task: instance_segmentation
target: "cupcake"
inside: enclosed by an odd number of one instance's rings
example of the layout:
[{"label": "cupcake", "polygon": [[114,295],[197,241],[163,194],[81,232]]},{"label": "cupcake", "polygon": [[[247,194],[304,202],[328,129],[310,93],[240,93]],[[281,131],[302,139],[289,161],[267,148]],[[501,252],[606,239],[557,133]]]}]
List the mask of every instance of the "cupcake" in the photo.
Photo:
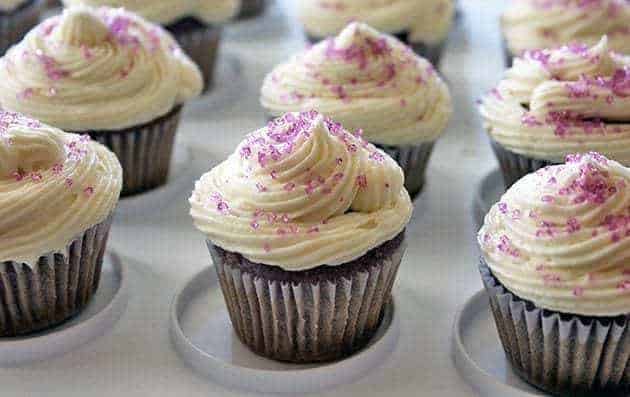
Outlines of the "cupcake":
[{"label": "cupcake", "polygon": [[29,30],[38,24],[43,7],[43,0],[0,0],[0,54],[4,54],[12,45],[20,41]]},{"label": "cupcake", "polygon": [[229,20],[240,10],[241,0],[62,0],[65,6],[85,5],[94,6],[122,7],[143,17],[149,21],[161,25],[173,35],[181,47],[199,67],[202,73],[204,84],[204,93],[212,88],[216,61],[220,41],[221,25]]},{"label": "cupcake", "polygon": [[501,19],[506,61],[507,66],[511,66],[513,58],[521,55],[526,51],[548,48],[554,48],[573,43],[584,43],[588,45],[595,45],[603,35],[608,35],[611,49],[624,54],[630,54],[630,3],[626,0],[596,0],[592,1],[576,0],[511,0]]},{"label": "cupcake", "polygon": [[20,112],[53,126],[71,132],[88,135],[109,147],[118,157],[122,164],[124,175],[123,196],[138,193],[163,185],[167,179],[174,139],[183,102],[200,94],[202,82],[199,70],[179,48],[167,32],[124,10],[104,8],[96,9],[81,6],[65,10],[63,14],[50,18],[28,33],[22,42],[12,48],[0,61],[0,105],[3,109]]},{"label": "cupcake", "polygon": [[500,338],[507,357],[516,373],[529,383],[550,393],[569,396],[596,395],[628,395],[630,391],[630,233],[630,169],[597,153],[569,155],[566,164],[547,167],[526,176],[513,185],[487,215],[478,238],[482,253],[480,269]]},{"label": "cupcake", "polygon": [[261,103],[271,117],[278,116],[289,111],[304,111],[315,109],[340,122],[348,129],[362,133],[365,139],[381,148],[397,161],[404,171],[406,188],[413,198],[421,191],[425,180],[425,170],[436,139],[444,132],[452,111],[451,99],[447,88],[430,63],[416,54],[394,37],[382,34],[362,23],[351,23],[337,37],[327,39],[275,68],[265,79],[261,91]]},{"label": "cupcake", "polygon": [[122,182],[122,170],[114,154],[88,137],[67,133],[16,113],[0,111],[0,224],[0,289],[2,296],[0,303],[0,337],[8,337],[25,334],[54,326],[78,313],[87,305],[97,289],[112,215],[118,200]]},{"label": "cupcake", "polygon": [[403,173],[393,160],[360,137],[348,132],[339,124],[311,110],[303,113],[289,113],[247,136],[230,157],[200,178],[190,198],[191,213],[196,227],[205,234],[234,329],[241,341],[253,351],[268,358],[295,363],[309,363],[340,359],[364,347],[379,327],[405,247],[404,231],[412,212],[411,200],[403,185]]},{"label": "cupcake", "polygon": [[351,20],[364,22],[383,32],[396,36],[403,42],[412,48],[420,55],[426,58],[433,64],[438,66],[444,46],[454,18],[455,10],[454,0],[339,0],[334,2],[327,2],[316,0],[302,0],[297,3],[299,17],[308,38],[313,44],[327,37],[339,34]]},{"label": "cupcake", "polygon": [[590,48],[584,45],[573,45],[554,50],[540,50],[526,52],[523,58],[518,58],[498,86],[482,99],[480,109],[483,121],[504,176],[506,188],[523,176],[547,165],[561,163],[564,156],[570,153],[596,151],[626,165],[630,165],[630,58],[610,53],[607,39],[603,38],[599,43]]}]

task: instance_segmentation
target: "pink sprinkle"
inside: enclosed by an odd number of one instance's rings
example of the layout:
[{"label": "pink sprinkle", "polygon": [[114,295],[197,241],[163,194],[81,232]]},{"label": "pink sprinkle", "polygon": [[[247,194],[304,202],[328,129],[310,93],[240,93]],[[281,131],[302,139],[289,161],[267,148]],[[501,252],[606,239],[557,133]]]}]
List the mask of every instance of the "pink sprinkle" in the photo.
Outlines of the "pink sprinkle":
[{"label": "pink sprinkle", "polygon": [[336,162],[337,165],[341,165],[343,163],[343,159],[342,158],[338,158],[337,157]]},{"label": "pink sprinkle", "polygon": [[217,205],[217,207],[216,207],[219,212],[223,214],[227,214],[229,211],[229,207],[227,203],[223,201],[220,201]]},{"label": "pink sprinkle", "polygon": [[271,247],[269,243],[265,243],[263,246],[264,251],[268,253],[271,251]]},{"label": "pink sprinkle", "polygon": [[360,189],[366,189],[368,185],[367,178],[365,175],[361,175],[357,176],[356,182]]},{"label": "pink sprinkle", "polygon": [[30,175],[30,179],[34,182],[39,182],[43,180],[43,175],[42,177],[41,173],[36,172],[32,172]]},{"label": "pink sprinkle", "polygon": [[51,170],[53,174],[54,175],[60,175],[63,171],[63,164],[61,164],[57,163],[59,164],[54,164]]},{"label": "pink sprinkle", "polygon": [[15,171],[10,175],[18,182],[19,182],[23,180],[24,176],[21,172],[17,171]]},{"label": "pink sprinkle", "polygon": [[71,187],[72,187],[74,183],[72,179],[70,178],[66,178],[65,181],[66,186],[70,188]]},{"label": "pink sprinkle", "polygon": [[624,292],[629,291],[630,291],[630,280],[625,280],[621,282],[620,282],[617,287],[620,290]]},{"label": "pink sprinkle", "polygon": [[553,202],[554,200],[553,196],[547,195],[545,195],[541,198],[542,202],[549,203]]},{"label": "pink sprinkle", "polygon": [[254,230],[258,230],[260,226],[260,224],[255,220],[251,222],[250,225]]},{"label": "pink sprinkle", "polygon": [[581,287],[577,287],[573,289],[573,294],[575,297],[579,297],[583,296],[584,292],[584,289]]},{"label": "pink sprinkle", "polygon": [[87,186],[83,191],[86,196],[87,197],[91,197],[94,193],[94,188],[90,186]]},{"label": "pink sprinkle", "polygon": [[286,184],[285,184],[283,188],[284,190],[289,192],[294,190],[296,185],[295,184],[295,183],[290,182]]},{"label": "pink sprinkle", "polygon": [[311,227],[310,227],[307,232],[309,234],[318,233],[320,231],[319,227],[315,226]]},{"label": "pink sprinkle", "polygon": [[267,191],[267,187],[263,185],[260,183],[256,183],[256,187],[258,191],[258,192],[262,193]]}]

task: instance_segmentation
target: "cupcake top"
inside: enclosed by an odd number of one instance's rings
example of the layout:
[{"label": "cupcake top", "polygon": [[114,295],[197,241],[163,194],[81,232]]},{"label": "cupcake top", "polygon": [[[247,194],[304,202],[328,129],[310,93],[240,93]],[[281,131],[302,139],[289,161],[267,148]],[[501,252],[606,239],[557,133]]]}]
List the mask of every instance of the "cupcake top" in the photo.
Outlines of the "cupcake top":
[{"label": "cupcake top", "polygon": [[547,48],[553,48],[575,42],[593,45],[604,35],[609,35],[611,49],[630,55],[630,2],[624,0],[512,0],[502,17],[502,26],[507,45],[512,54],[519,55],[528,50]]},{"label": "cupcake top", "polygon": [[515,59],[514,66],[507,71],[503,81],[481,100],[480,110],[485,126],[492,138],[510,151],[533,158],[561,163],[566,154],[578,152],[597,151],[619,162],[630,165],[630,58],[610,53],[605,37],[592,48],[582,45],[566,46],[556,50],[538,50],[525,53],[524,57]]},{"label": "cupcake top", "polygon": [[228,159],[204,175],[196,184],[190,200],[192,217],[197,228],[206,234],[209,240],[226,250],[238,253],[256,263],[278,266],[288,271],[306,270],[322,265],[336,266],[352,261],[396,236],[406,227],[412,212],[412,205],[408,194],[403,185],[404,179],[402,171],[392,159],[357,135],[344,130],[342,126],[314,111],[300,113],[289,113],[247,136]]},{"label": "cupcake top", "polygon": [[490,211],[478,236],[484,259],[503,286],[516,295],[546,309],[567,313],[589,316],[616,316],[630,313],[630,200],[630,169],[597,153],[569,155],[566,164],[548,167],[526,176],[513,185]]},{"label": "cupcake top", "polygon": [[347,128],[353,130],[363,128],[364,137],[371,142],[382,144],[409,144],[435,140],[444,130],[452,112],[451,99],[447,88],[430,63],[419,56],[395,38],[381,33],[362,23],[351,23],[336,37],[323,41],[275,68],[265,79],[261,92],[261,103],[272,115],[277,116],[289,111],[301,111],[315,109],[342,123]]},{"label": "cupcake top", "polygon": [[408,42],[415,43],[435,44],[445,40],[451,26],[454,14],[454,0],[336,0],[332,1],[310,0],[302,0],[295,3],[299,10],[299,16],[307,33],[317,38],[322,38],[338,34],[351,21],[362,21],[381,31],[393,34],[408,34]]},{"label": "cupcake top", "polygon": [[0,61],[0,106],[5,109],[24,113],[49,124],[69,131],[102,130],[117,130],[145,123],[164,115],[183,102],[198,95],[203,85],[199,69],[181,50],[170,35],[165,30],[121,9],[75,7],[45,21],[26,35],[22,42],[10,49]]},{"label": "cupcake top", "polygon": [[69,134],[16,113],[1,111],[0,119],[0,261],[12,261],[34,265],[39,257],[52,253],[63,253],[68,244],[86,230],[103,221],[111,214],[118,200],[122,184],[122,170],[116,156],[102,145],[90,140],[88,136]]},{"label": "cupcake top", "polygon": [[150,21],[164,25],[169,24],[186,17],[195,17],[206,23],[220,23],[225,22],[237,14],[241,5],[241,0],[62,0],[65,6],[74,6],[78,5],[120,7],[140,15]]},{"label": "cupcake top", "polygon": [[27,2],[29,0],[0,0],[0,12],[10,12],[15,10],[20,6]]}]

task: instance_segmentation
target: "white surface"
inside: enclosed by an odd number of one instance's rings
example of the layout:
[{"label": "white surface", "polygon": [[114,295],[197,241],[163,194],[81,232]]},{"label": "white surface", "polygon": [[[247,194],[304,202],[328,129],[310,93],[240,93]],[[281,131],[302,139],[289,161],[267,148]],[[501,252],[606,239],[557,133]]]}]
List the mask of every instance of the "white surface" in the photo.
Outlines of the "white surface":
[{"label": "white surface", "polygon": [[171,338],[176,349],[184,361],[200,373],[230,389],[257,392],[294,394],[327,390],[339,385],[350,383],[381,364],[395,348],[400,332],[398,319],[395,314],[395,306],[393,302],[386,307],[382,323],[375,335],[365,348],[349,357],[336,362],[316,365],[293,365],[266,359],[255,354],[239,341],[231,326],[228,313],[222,297],[219,283],[214,268],[209,267],[194,275],[176,294],[171,308],[170,319]]},{"label": "white surface", "polygon": [[[461,0],[464,15],[447,48],[442,68],[451,86],[456,106],[455,120],[437,145],[428,170],[428,183],[416,206],[415,214],[408,229],[409,246],[395,286],[401,333],[397,349],[381,366],[354,383],[323,393],[327,396],[416,396],[469,397],[474,392],[458,374],[451,360],[451,330],[456,310],[481,287],[477,266],[477,251],[470,214],[474,188],[481,177],[496,165],[476,112],[474,101],[500,79],[503,67],[497,18],[500,0]],[[202,236],[193,228],[188,212],[187,200],[193,182],[173,199],[173,206],[133,219],[116,221],[111,232],[111,247],[124,255],[125,264],[130,267],[131,294],[127,311],[113,331],[96,341],[66,356],[19,369],[0,370],[1,394],[13,396],[94,397],[167,396],[203,397],[214,396],[243,396],[248,394],[229,390],[198,375],[184,364],[168,341],[168,309],[177,287],[192,275],[210,264],[210,258]],[[264,124],[264,114],[258,104],[258,91],[264,75],[276,64],[304,46],[304,41],[290,18],[275,18],[271,15],[270,34],[244,40],[228,28],[222,45],[225,53],[235,54],[243,67],[244,89],[233,105],[202,115],[194,111],[208,99],[202,98],[185,112],[179,140],[207,153],[194,164],[198,176],[226,156],[246,133]]]},{"label": "white surface", "polygon": [[485,291],[481,291],[470,299],[456,316],[453,337],[453,350],[454,360],[458,369],[466,380],[481,394],[485,396],[502,397],[533,397],[546,395],[521,380],[511,368],[506,358],[498,336]]},{"label": "white surface", "polygon": [[54,328],[22,337],[8,338],[0,338],[0,367],[15,367],[60,356],[69,352],[103,335],[114,326],[124,312],[127,303],[129,284],[126,269],[116,254],[108,252],[105,256],[98,290],[88,305],[80,314],[68,321]]}]

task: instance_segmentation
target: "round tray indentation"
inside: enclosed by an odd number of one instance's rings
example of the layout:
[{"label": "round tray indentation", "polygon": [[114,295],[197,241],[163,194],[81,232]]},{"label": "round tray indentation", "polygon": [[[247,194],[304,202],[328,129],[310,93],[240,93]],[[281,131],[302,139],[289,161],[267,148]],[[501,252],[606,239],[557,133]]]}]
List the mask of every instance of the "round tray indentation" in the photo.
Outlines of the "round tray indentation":
[{"label": "round tray indentation", "polygon": [[170,327],[172,341],[176,349],[184,361],[198,372],[216,382],[230,388],[261,393],[299,393],[314,392],[353,382],[384,361],[395,348],[400,332],[393,301],[387,306],[381,326],[372,340],[365,348],[346,359],[331,363],[315,365],[296,365],[278,362],[261,357],[251,352],[239,341],[232,328],[214,268],[208,267],[191,278],[176,294],[172,304],[170,316]]},{"label": "round tray indentation", "polygon": [[115,325],[125,311],[128,298],[127,272],[117,255],[109,251],[104,257],[99,287],[91,301],[78,315],[60,325],[44,331],[20,337],[0,338],[0,367],[10,367],[23,365],[33,362],[46,360],[69,352],[103,335]]},{"label": "round tray indentation", "polygon": [[480,395],[491,397],[521,397],[544,396],[546,395],[526,383],[514,372],[506,358],[495,326],[486,292],[482,290],[468,300],[456,317],[453,333],[453,359],[460,374]]},{"label": "round tray indentation", "polygon": [[502,175],[499,169],[495,169],[483,177],[476,187],[474,195],[473,210],[473,220],[475,223],[476,230],[479,230],[483,224],[485,216],[493,205],[499,200],[505,191],[504,183]]},{"label": "round tray indentation", "polygon": [[193,157],[192,150],[187,146],[180,144],[176,144],[174,150],[171,162],[170,174],[166,184],[145,192],[127,197],[121,198],[117,206],[114,219],[118,219],[157,213],[166,206],[171,204],[173,198],[182,191],[191,190],[195,176],[193,170]]}]

